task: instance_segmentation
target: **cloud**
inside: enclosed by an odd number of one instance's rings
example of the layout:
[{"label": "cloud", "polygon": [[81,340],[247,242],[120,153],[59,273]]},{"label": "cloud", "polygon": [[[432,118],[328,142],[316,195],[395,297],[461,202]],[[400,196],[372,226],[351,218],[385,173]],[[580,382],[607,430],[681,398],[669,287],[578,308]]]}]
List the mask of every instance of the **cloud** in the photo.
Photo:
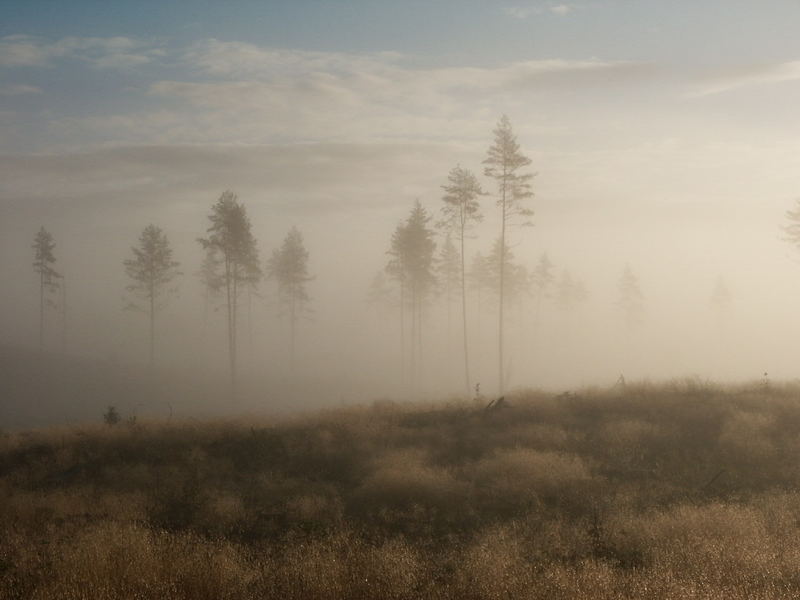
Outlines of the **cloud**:
[{"label": "cloud", "polygon": [[549,6],[533,5],[522,6],[516,5],[503,7],[503,12],[507,15],[520,20],[524,20],[532,16],[546,14],[547,12],[559,16],[565,16],[574,10],[573,5],[563,4],[558,4]]},{"label": "cloud", "polygon": [[800,60],[794,60],[775,64],[743,68],[736,71],[708,77],[699,88],[689,93],[688,97],[704,97],[724,93],[738,89],[800,80]]},{"label": "cloud", "polygon": [[[349,53],[291,50],[209,39],[169,55],[170,62],[183,67],[182,78],[144,82],[141,88],[148,97],[133,110],[99,111],[83,115],[52,113],[36,124],[37,144],[47,143],[47,151],[130,144],[206,144],[229,143],[252,144],[295,142],[433,141],[482,139],[501,112],[525,117],[524,128],[541,135],[563,128],[568,119],[548,117],[554,111],[565,112],[558,96],[577,97],[587,91],[614,90],[651,76],[652,65],[618,61],[553,59],[522,61],[490,66],[439,67],[419,68],[413,58],[396,53]],[[67,38],[58,45],[62,53],[80,54],[97,68],[141,64],[139,42],[125,38]],[[15,119],[6,119],[5,130],[16,130]],[[0,146],[15,151],[5,138]]]},{"label": "cloud", "polygon": [[[355,56],[339,54],[292,52],[224,44],[206,46],[201,58],[192,53],[195,68],[215,77],[211,80],[161,80],[150,85],[149,95],[187,103],[177,117],[188,125],[171,129],[176,134],[179,128],[191,137],[180,140],[191,143],[234,139],[247,143],[294,140],[311,141],[410,139],[465,139],[483,137],[488,122],[493,122],[499,109],[513,111],[519,106],[527,106],[531,100],[552,93],[591,86],[613,87],[619,82],[642,77],[648,66],[634,63],[597,61],[557,60],[525,61],[494,67],[409,68],[399,56]],[[142,132],[142,119],[134,126]],[[244,54],[242,61],[232,58]]]},{"label": "cloud", "polygon": [[161,54],[161,50],[143,41],[120,36],[106,38],[94,37],[68,37],[55,41],[50,41],[27,35],[12,35],[0,38],[0,67],[51,67],[59,59],[74,59],[81,60],[97,68],[124,68],[148,63]]},{"label": "cloud", "polygon": [[0,86],[0,96],[13,96],[33,94],[38,94],[42,93],[41,88],[25,84],[5,84]]},{"label": "cloud", "polygon": [[508,6],[503,8],[503,12],[511,17],[522,20],[526,19],[532,15],[541,14],[543,10],[539,7],[527,6],[524,7],[520,6]]}]

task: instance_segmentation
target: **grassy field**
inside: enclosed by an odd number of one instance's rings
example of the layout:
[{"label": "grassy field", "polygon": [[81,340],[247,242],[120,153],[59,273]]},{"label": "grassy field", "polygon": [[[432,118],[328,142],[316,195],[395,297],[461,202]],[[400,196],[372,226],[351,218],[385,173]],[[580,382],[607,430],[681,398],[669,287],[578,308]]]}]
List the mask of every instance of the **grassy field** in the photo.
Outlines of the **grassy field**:
[{"label": "grassy field", "polygon": [[800,598],[800,388],[759,384],[726,389],[693,380],[663,385],[638,385],[559,396],[532,392],[508,396],[508,408],[487,412],[478,401],[429,405],[380,403],[271,422],[141,422],[5,433],[0,438],[0,597],[9,599],[238,598],[325,599],[330,598],[675,598]]}]

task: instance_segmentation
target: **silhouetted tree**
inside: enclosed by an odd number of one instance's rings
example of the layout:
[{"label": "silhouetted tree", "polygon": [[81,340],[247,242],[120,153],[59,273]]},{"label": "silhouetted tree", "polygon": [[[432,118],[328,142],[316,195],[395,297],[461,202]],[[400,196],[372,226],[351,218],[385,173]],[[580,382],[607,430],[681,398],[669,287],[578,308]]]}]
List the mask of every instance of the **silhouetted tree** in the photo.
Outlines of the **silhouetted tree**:
[{"label": "silhouetted tree", "polygon": [[[399,283],[401,294],[401,329],[404,329],[403,319],[404,305],[407,304],[411,314],[411,373],[414,378],[417,373],[417,359],[421,352],[423,306],[436,284],[436,278],[434,270],[434,254],[436,246],[433,230],[427,225],[432,218],[417,200],[408,218],[396,228],[388,253],[391,257],[385,271]],[[404,346],[404,333],[401,340],[401,346]]]},{"label": "silhouetted tree", "polygon": [[483,272],[486,288],[498,296],[498,302],[504,302],[508,306],[523,294],[529,291],[530,279],[527,269],[522,265],[515,262],[515,256],[508,246],[504,248],[501,245],[501,238],[497,238],[494,242],[490,252],[486,257]]},{"label": "silhouetted tree", "polygon": [[438,255],[435,261],[435,270],[440,290],[444,297],[446,309],[447,323],[447,340],[449,345],[451,337],[451,318],[453,298],[456,292],[460,287],[461,275],[461,258],[458,250],[452,241],[450,234],[447,232],[444,242],[440,247]]},{"label": "silhouetted tree", "polygon": [[385,269],[381,269],[374,276],[370,282],[367,292],[366,300],[369,305],[382,309],[387,309],[394,310],[398,305],[399,301],[396,290],[392,288],[387,279]]},{"label": "silhouetted tree", "polygon": [[125,289],[134,296],[125,308],[142,312],[148,316],[149,324],[149,363],[151,370],[154,366],[156,313],[163,307],[167,295],[177,290],[168,286],[180,275],[178,262],[173,260],[173,252],[166,235],[159,227],[151,224],[145,227],[139,238],[139,247],[132,247],[133,258],[123,261],[126,273],[132,281]]},{"label": "silhouetted tree", "polygon": [[622,275],[618,283],[618,289],[619,295],[618,306],[622,312],[629,328],[632,328],[640,324],[643,311],[643,295],[640,288],[638,278],[633,272],[629,265],[626,265]]},{"label": "silhouetted tree", "polygon": [[533,211],[523,205],[523,201],[533,196],[531,181],[533,174],[519,172],[531,163],[530,159],[522,154],[507,116],[503,115],[494,131],[494,144],[488,149],[488,156],[482,163],[486,165],[484,174],[496,180],[498,193],[497,204],[501,211],[501,226],[499,242],[500,253],[498,257],[499,278],[498,287],[500,298],[498,316],[498,341],[499,393],[503,394],[504,378],[503,374],[504,366],[503,352],[504,348],[504,313],[505,267],[506,263],[505,254],[507,247],[507,228],[511,225],[530,225]]},{"label": "silhouetted tree", "polygon": [[[466,272],[465,259],[465,239],[468,231],[476,223],[482,220],[478,198],[485,194],[474,175],[469,171],[458,166],[451,170],[448,176],[448,184],[443,187],[445,194],[442,199],[444,203],[442,210],[443,218],[439,224],[448,232],[447,242],[449,243],[451,234],[455,236],[459,246],[459,267],[458,275],[460,279],[462,308],[462,331],[464,362],[465,383],[467,394],[471,393],[472,389],[470,384],[467,317]],[[448,302],[448,332],[449,330],[449,300]],[[449,255],[454,256],[451,251]]]},{"label": "silhouetted tree", "polygon": [[536,266],[531,274],[531,283],[535,296],[535,322],[538,323],[542,302],[549,297],[549,293],[551,288],[555,282],[554,265],[545,252],[540,258]]},{"label": "silhouetted tree", "polygon": [[800,251],[800,198],[795,200],[794,209],[786,210],[785,217],[788,222],[782,228],[785,234],[784,240],[793,245],[796,249]]},{"label": "silhouetted tree", "polygon": [[56,261],[54,253],[55,243],[51,234],[42,226],[35,236],[33,247],[35,253],[33,266],[34,272],[38,274],[40,287],[39,294],[40,298],[39,340],[40,352],[44,347],[45,309],[46,305],[54,306],[53,300],[46,297],[46,293],[54,293],[58,288],[59,284],[58,280],[61,276],[52,266]]},{"label": "silhouetted tree", "polygon": [[205,326],[207,322],[208,308],[214,298],[218,298],[225,284],[224,279],[220,271],[222,263],[218,250],[213,247],[207,247],[205,254],[204,259],[199,270],[195,273],[203,285],[204,297],[204,306],[203,317]]},{"label": "silhouetted tree", "polygon": [[219,275],[223,283],[226,301],[229,359],[232,395],[235,396],[236,382],[238,301],[244,287],[254,285],[260,280],[261,274],[256,242],[251,230],[251,224],[244,207],[233,192],[225,190],[213,206],[208,218],[211,223],[207,238],[199,238],[198,241],[206,251],[217,252],[219,257]]},{"label": "silhouetted tree", "polygon": [[726,311],[729,307],[732,300],[732,296],[730,291],[723,279],[719,277],[716,282],[712,291],[710,300],[713,308],[720,313]]},{"label": "silhouetted tree", "polygon": [[302,235],[296,227],[292,227],[286,237],[280,249],[274,250],[272,256],[267,263],[267,273],[269,278],[277,281],[279,300],[281,304],[288,312],[290,327],[290,363],[293,369],[295,360],[296,326],[299,317],[306,311],[310,298],[306,289],[306,283],[314,279],[308,275],[308,260],[309,254],[304,245]]},{"label": "silhouetted tree", "polygon": [[563,310],[568,311],[572,309],[579,303],[585,301],[588,297],[588,292],[585,286],[580,280],[574,279],[569,271],[565,269],[563,269],[557,285],[556,298],[558,306]]}]

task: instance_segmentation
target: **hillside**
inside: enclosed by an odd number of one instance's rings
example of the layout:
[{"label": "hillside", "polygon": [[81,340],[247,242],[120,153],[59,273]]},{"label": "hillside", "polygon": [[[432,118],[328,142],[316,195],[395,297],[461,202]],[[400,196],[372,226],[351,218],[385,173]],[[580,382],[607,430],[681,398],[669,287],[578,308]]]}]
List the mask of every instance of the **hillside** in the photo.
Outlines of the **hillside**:
[{"label": "hillside", "polygon": [[268,422],[210,421],[139,422],[6,433],[0,442],[0,598],[632,598],[796,598],[800,593],[798,539],[800,532],[800,389],[759,385],[725,388],[689,381],[658,386],[640,384],[613,390],[591,390],[555,397],[537,392],[508,397],[507,407],[488,412],[479,402],[421,405],[381,403]]}]

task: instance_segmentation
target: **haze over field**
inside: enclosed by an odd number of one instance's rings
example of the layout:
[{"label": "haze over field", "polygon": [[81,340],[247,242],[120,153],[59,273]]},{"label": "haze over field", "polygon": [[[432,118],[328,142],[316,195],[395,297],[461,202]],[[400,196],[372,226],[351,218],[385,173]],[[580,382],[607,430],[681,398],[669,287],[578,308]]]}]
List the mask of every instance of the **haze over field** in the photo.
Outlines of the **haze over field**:
[{"label": "haze over field", "polygon": [[[289,323],[281,318],[274,280],[261,281],[248,313],[243,297],[238,340],[241,377],[260,389],[255,398],[293,379],[316,387],[318,403],[389,396],[464,394],[459,297],[452,301],[449,328],[444,294],[430,295],[423,311],[418,380],[402,379],[399,307],[367,303],[371,282],[386,266],[393,232],[418,200],[438,222],[449,171],[458,165],[473,172],[489,195],[479,197],[484,218],[467,237],[466,264],[489,253],[500,229],[496,183],[482,171],[501,114],[508,115],[522,153],[531,159],[533,227],[512,227],[507,235],[514,261],[532,273],[545,252],[553,264],[554,286],[547,296],[537,297],[533,286],[506,305],[506,387],[569,388],[626,379],[696,376],[718,380],[795,379],[800,340],[795,310],[800,294],[800,268],[781,228],[800,191],[800,51],[796,35],[800,4],[786,0],[760,4],[743,1],[660,2],[599,0],[582,2],[243,2],[164,6],[159,3],[8,2],[0,10],[0,274],[0,339],[5,346],[36,349],[39,337],[39,280],[32,269],[34,236],[43,225],[55,241],[55,267],[67,283],[66,335],[62,328],[60,306],[46,310],[45,349],[118,365],[146,365],[148,342],[147,318],[124,309],[128,279],[123,265],[146,225],[155,224],[167,235],[183,275],[175,280],[179,292],[158,315],[156,364],[183,374],[227,374],[224,305],[208,311],[198,277],[211,207],[225,190],[233,190],[248,212],[263,267],[294,225],[301,231],[308,254],[310,316],[298,322],[296,367],[289,370]],[[497,388],[497,298],[469,287],[470,380],[491,396]],[[620,279],[628,265],[643,295],[641,315],[631,325],[620,306]],[[557,289],[565,270],[586,288],[586,299],[567,302]]]}]

